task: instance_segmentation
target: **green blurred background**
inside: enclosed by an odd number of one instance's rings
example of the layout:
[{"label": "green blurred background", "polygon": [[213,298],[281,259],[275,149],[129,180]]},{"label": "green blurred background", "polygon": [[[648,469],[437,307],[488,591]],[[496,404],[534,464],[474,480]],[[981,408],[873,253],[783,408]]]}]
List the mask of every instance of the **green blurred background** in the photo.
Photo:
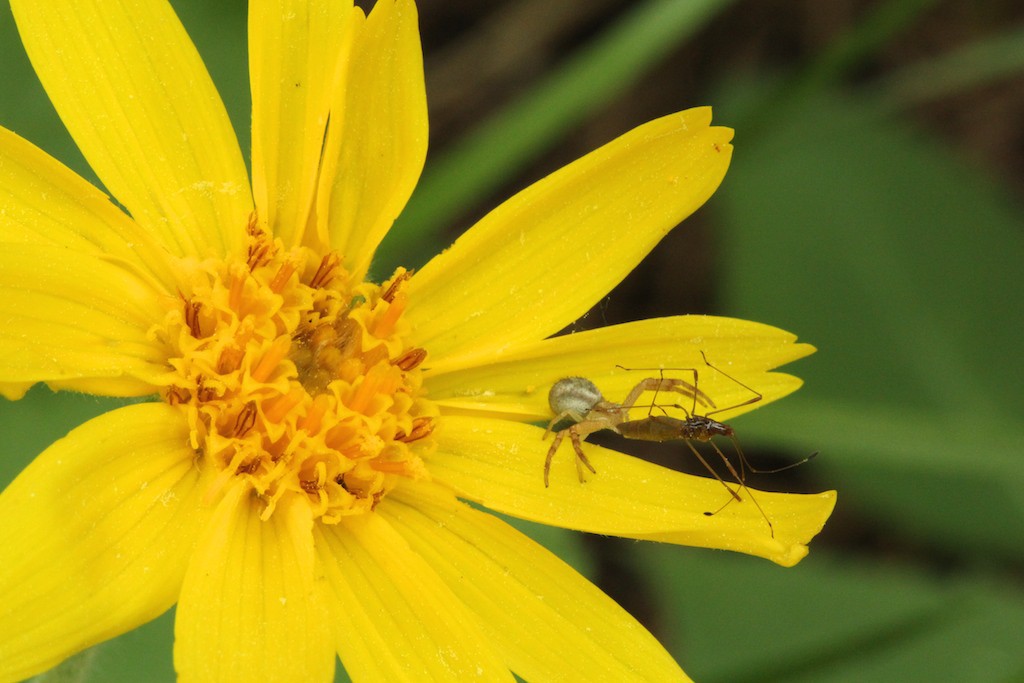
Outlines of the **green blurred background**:
[{"label": "green blurred background", "polygon": [[[646,120],[690,106],[713,104],[716,122],[736,128],[734,162],[723,186],[706,207],[669,236],[631,276],[573,328],[578,329],[661,315],[713,313],[773,323],[818,346],[818,353],[788,369],[807,380],[799,394],[734,422],[746,449],[762,468],[822,452],[812,464],[752,482],[764,488],[795,491],[839,490],[838,510],[801,565],[787,570],[758,559],[712,551],[619,541],[545,529],[528,529],[602,586],[658,635],[692,677],[702,681],[1024,681],[1024,452],[1021,265],[1024,261],[1024,6],[1016,0],[928,0],[799,2],[738,0],[420,0],[431,127],[431,150],[423,182],[374,268],[378,277],[396,264],[419,265],[509,194]],[[227,103],[244,149],[249,147],[244,0],[173,0]],[[0,9],[0,121],[95,181],[34,79],[5,2]],[[36,389],[21,403],[0,402],[0,426],[6,442],[0,477],[5,483],[50,442],[112,402]],[[171,681],[171,614],[96,650],[94,681]],[[671,446],[631,451],[682,468],[686,461]],[[566,245],[569,272],[574,245]]]}]

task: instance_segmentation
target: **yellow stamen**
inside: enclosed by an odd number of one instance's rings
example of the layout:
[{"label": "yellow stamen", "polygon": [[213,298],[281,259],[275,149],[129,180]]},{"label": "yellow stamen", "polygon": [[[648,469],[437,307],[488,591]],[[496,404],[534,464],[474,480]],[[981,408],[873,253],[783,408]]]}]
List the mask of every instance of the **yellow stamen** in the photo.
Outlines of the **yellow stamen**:
[{"label": "yellow stamen", "polygon": [[289,261],[286,261],[280,265],[277,273],[269,285],[270,289],[275,293],[279,293],[283,290],[289,279],[294,273],[296,268],[295,264]]},{"label": "yellow stamen", "polygon": [[309,434],[318,434],[320,430],[323,418],[328,409],[329,399],[325,394],[315,396],[306,414],[301,423],[301,428]]},{"label": "yellow stamen", "polygon": [[345,516],[369,512],[404,477],[427,477],[415,443],[430,436],[438,410],[421,397],[419,366],[427,354],[404,343],[401,317],[407,303],[402,287],[409,274],[400,270],[384,288],[364,283],[353,288],[337,254],[316,255],[303,246],[286,252],[250,220],[248,248],[236,258],[192,267],[193,281],[155,335],[168,340],[177,349],[170,362],[177,372],[166,381],[165,400],[184,411],[199,465],[212,470],[203,501],[211,506],[234,485],[246,486],[263,506],[260,518],[267,519],[285,497],[305,499],[312,514],[325,523],[335,523]]},{"label": "yellow stamen", "polygon": [[395,325],[400,318],[406,307],[407,303],[406,297],[399,292],[393,300],[389,303],[384,311],[377,319],[373,327],[372,333],[378,336],[387,336],[393,333]]},{"label": "yellow stamen", "polygon": [[306,393],[301,386],[293,387],[288,394],[268,399],[264,404],[264,413],[267,420],[271,422],[281,422],[289,413],[297,408],[305,399]]},{"label": "yellow stamen", "polygon": [[287,355],[291,345],[290,339],[283,337],[278,337],[272,343],[270,347],[260,360],[258,364],[252,369],[251,374],[254,379],[260,382],[266,381]]}]

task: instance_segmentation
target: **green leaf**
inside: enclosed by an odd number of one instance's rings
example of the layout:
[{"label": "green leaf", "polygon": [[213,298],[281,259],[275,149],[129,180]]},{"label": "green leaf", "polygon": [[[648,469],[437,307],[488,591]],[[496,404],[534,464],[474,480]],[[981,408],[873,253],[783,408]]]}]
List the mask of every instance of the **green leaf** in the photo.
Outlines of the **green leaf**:
[{"label": "green leaf", "polygon": [[173,635],[175,610],[171,609],[160,617],[118,637],[96,647],[97,655],[88,680],[98,683],[131,683],[137,681],[146,681],[150,683],[173,683],[176,679],[173,667]]},{"label": "green leaf", "polygon": [[433,247],[439,230],[472,204],[515,175],[557,141],[560,137],[622,92],[671,49],[685,41],[718,12],[730,5],[733,0],[648,0],[633,9],[590,44],[577,51],[541,83],[470,132],[440,158],[428,160],[425,173],[409,203],[380,250],[375,270],[388,273],[400,255],[404,264],[418,266],[436,251]]},{"label": "green leaf", "polygon": [[795,569],[781,569],[752,558],[643,543],[636,552],[664,605],[664,641],[690,676],[703,682],[803,681],[819,683],[846,681],[956,681],[963,683],[1017,680],[1024,667],[1024,655],[1017,642],[1024,627],[1024,594],[1017,585],[999,582],[979,572],[939,580],[924,568],[876,565],[815,551]]},{"label": "green leaf", "polygon": [[835,95],[811,99],[749,140],[737,135],[735,162],[715,204],[727,228],[724,249],[725,310],[732,314],[781,325],[819,347],[818,353],[792,369],[808,382],[799,397],[736,425],[746,440],[757,437],[823,451],[814,469],[828,468],[832,484],[840,489],[840,508],[851,501],[887,527],[925,536],[926,542],[964,551],[984,545],[997,552],[1023,557],[1024,494],[1021,463],[1024,447],[1021,337],[1019,264],[1024,260],[1024,225],[1020,211],[989,178],[916,130],[881,117],[855,99]]},{"label": "green leaf", "polygon": [[41,385],[33,388],[19,401],[0,400],[0,431],[5,437],[4,452],[0,458],[0,488],[5,487],[33,458],[58,439],[63,437],[73,428],[94,417],[113,409],[134,402],[127,399],[109,399],[67,392],[55,393]]},{"label": "green leaf", "polygon": [[806,93],[835,83],[846,73],[877,53],[901,31],[909,27],[923,14],[938,4],[939,0],[889,0],[875,5],[840,36],[828,44],[824,51],[795,79],[791,92]]},{"label": "green leaf", "polygon": [[0,4],[0,66],[6,95],[0,98],[0,125],[22,136],[61,160],[79,174],[95,183],[95,177],[68,134],[35,75],[17,33],[9,3],[4,2]]},{"label": "green leaf", "polygon": [[97,651],[95,647],[76,654],[55,667],[30,679],[30,683],[84,683],[89,680],[90,674]]},{"label": "green leaf", "polygon": [[1004,33],[993,35],[955,49],[946,54],[918,62],[886,76],[871,87],[876,97],[885,105],[893,108],[906,107],[950,95],[994,81],[1018,75],[1024,70],[1024,28],[1019,27]]},{"label": "green leaf", "polygon": [[921,540],[951,555],[990,555],[1019,559],[1023,553],[1024,517],[1022,511],[1024,431],[1019,424],[1006,424],[992,417],[980,414],[953,421],[943,415],[904,407],[820,400],[804,395],[737,421],[746,441],[789,445],[798,453],[822,449],[822,454],[802,474],[817,475],[820,487],[839,488],[839,511],[883,525],[892,534]]}]

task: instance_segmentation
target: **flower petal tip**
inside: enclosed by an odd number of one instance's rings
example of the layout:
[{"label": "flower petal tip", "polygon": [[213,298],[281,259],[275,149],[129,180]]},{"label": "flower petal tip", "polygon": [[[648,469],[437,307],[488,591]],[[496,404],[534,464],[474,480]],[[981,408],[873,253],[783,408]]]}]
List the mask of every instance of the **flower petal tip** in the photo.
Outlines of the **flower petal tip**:
[{"label": "flower petal tip", "polygon": [[800,515],[798,532],[800,537],[789,544],[783,544],[781,552],[767,558],[781,566],[793,567],[809,554],[808,543],[821,532],[834,510],[837,498],[837,493],[834,489],[817,494],[807,494],[806,499],[813,505],[813,509],[808,509]]}]

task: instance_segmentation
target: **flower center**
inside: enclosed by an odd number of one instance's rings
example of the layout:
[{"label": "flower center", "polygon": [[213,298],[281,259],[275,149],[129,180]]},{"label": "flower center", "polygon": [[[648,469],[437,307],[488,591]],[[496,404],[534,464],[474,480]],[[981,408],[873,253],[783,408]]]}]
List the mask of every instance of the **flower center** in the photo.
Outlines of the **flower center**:
[{"label": "flower center", "polygon": [[407,327],[400,318],[407,302],[403,289],[409,274],[402,268],[385,284],[351,283],[335,252],[320,256],[304,246],[287,251],[250,225],[248,253],[244,257],[191,264],[191,289],[154,333],[172,347],[164,400],[184,410],[201,466],[215,468],[208,500],[238,478],[246,481],[265,504],[262,517],[267,519],[283,496],[304,497],[322,522],[336,523],[342,516],[370,511],[402,477],[425,478],[427,473],[417,452],[429,445],[437,410],[421,396],[420,366],[427,353],[404,342]]}]

